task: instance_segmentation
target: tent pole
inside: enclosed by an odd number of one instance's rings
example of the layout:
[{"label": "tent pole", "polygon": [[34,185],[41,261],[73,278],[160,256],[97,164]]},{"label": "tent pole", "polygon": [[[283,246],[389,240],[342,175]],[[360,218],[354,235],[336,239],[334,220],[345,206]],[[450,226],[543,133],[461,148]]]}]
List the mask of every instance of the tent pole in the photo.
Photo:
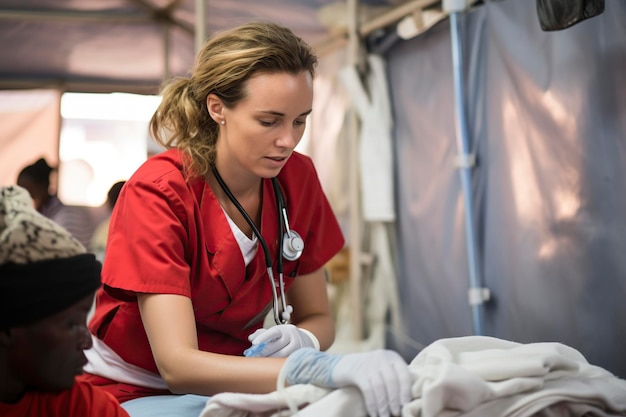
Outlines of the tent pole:
[{"label": "tent pole", "polygon": [[163,79],[169,79],[171,75],[170,61],[171,45],[171,31],[169,25],[163,25],[163,44],[164,50],[163,54],[164,64],[163,75],[164,73]]},{"label": "tent pole", "polygon": [[202,48],[206,40],[206,6],[205,2],[209,0],[196,0],[195,3],[195,43],[195,53],[199,52]]},{"label": "tent pole", "polygon": [[[351,105],[347,116],[348,136],[350,150],[349,175],[349,198],[350,202],[349,209],[349,261],[350,289],[352,309],[352,323],[353,337],[356,342],[361,341],[363,337],[362,309],[361,254],[361,223],[359,171],[358,148],[358,139],[359,129],[358,120],[355,108]],[[348,34],[347,65],[352,66],[358,65],[360,41],[358,31],[358,0],[347,0],[348,18]]]},{"label": "tent pole", "polygon": [[474,155],[470,154],[469,145],[469,132],[465,110],[463,56],[459,23],[459,15],[465,7],[465,0],[461,6],[459,1],[451,1],[447,3],[455,3],[449,13],[451,33],[451,41],[456,115],[456,136],[459,155],[457,161],[464,199],[464,214],[469,273],[469,303],[472,309],[473,327],[475,335],[483,335],[482,305],[488,297],[486,289],[481,288],[480,269],[476,249],[476,241],[474,227],[474,218],[471,170],[474,164]]}]

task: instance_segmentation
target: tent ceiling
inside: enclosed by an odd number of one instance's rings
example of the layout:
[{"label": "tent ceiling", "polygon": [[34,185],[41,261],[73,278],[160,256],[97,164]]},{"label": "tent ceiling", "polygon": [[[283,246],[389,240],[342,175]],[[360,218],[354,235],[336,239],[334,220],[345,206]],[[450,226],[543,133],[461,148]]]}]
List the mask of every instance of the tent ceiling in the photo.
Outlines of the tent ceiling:
[{"label": "tent ceiling", "polygon": [[[102,92],[116,91],[146,93],[155,93],[161,81],[168,76],[186,73],[193,63],[194,53],[196,14],[196,0],[0,0],[0,34],[2,54],[0,61],[0,89],[57,87],[67,91],[81,91]],[[205,0],[205,29],[208,34],[252,20],[272,20],[289,26],[298,34],[313,45],[329,38],[331,32],[326,25],[328,18],[340,20],[335,12],[328,13],[333,6],[346,6],[329,0]],[[383,11],[405,4],[400,0],[370,0],[360,2],[362,10]],[[326,21],[319,17],[322,9],[326,10]]]}]

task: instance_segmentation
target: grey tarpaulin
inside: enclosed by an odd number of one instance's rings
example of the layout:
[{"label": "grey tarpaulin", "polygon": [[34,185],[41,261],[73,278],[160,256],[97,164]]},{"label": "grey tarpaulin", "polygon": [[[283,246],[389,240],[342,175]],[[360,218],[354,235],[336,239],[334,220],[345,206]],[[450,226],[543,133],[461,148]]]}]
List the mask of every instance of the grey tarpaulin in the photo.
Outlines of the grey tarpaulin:
[{"label": "grey tarpaulin", "polygon": [[[540,29],[534,0],[491,1],[462,17],[466,81],[467,114],[473,149],[477,152],[478,164],[473,173],[477,238],[485,286],[491,290],[492,300],[485,306],[485,334],[520,342],[559,341],[580,350],[589,361],[626,378],[626,246],[626,117],[626,1],[607,0],[605,13],[559,32],[545,32]],[[395,45],[386,53],[395,120],[395,149],[398,208],[398,283],[409,335],[424,345],[440,338],[472,334],[470,308],[467,301],[467,263],[463,227],[463,202],[454,161],[456,152],[449,22],[444,21],[422,36]]]}]

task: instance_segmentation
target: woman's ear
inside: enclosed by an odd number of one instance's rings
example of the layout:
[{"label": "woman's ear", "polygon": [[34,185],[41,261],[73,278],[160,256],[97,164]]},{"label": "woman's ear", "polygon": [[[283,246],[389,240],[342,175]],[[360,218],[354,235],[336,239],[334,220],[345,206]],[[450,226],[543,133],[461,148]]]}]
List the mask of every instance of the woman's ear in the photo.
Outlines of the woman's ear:
[{"label": "woman's ear", "polygon": [[224,105],[220,98],[215,94],[209,94],[206,99],[207,107],[209,113],[212,119],[218,124],[223,120],[223,111]]}]

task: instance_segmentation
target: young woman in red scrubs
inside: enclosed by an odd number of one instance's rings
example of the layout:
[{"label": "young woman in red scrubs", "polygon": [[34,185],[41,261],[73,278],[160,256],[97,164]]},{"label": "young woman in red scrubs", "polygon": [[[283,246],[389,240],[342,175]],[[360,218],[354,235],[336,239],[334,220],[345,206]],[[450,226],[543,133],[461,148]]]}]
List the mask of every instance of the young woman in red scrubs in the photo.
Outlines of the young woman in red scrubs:
[{"label": "young woman in red scrubs", "polygon": [[[288,355],[301,348],[325,351],[334,341],[334,325],[330,310],[323,267],[344,245],[342,232],[321,187],[312,160],[294,150],[303,135],[313,99],[313,76],[317,59],[310,47],[285,27],[269,23],[251,23],[212,37],[200,52],[190,76],[173,80],[162,92],[163,100],[151,121],[151,134],[167,150],[145,162],[123,187],[111,218],[103,276],[103,288],[98,292],[96,310],[90,325],[95,347],[88,352],[87,379],[114,394],[133,416],[167,414],[166,405],[185,398],[153,396],[177,394],[208,396],[224,391],[256,393],[275,391],[278,374]],[[263,330],[264,319],[276,303],[276,326]],[[207,397],[187,396],[202,405],[198,410],[192,404],[188,415],[198,415]],[[150,401],[137,403],[135,399],[149,396],[155,409],[148,412]],[[252,346],[259,357],[246,357],[243,352]],[[285,307],[279,283],[281,274],[284,282]],[[177,416],[186,405],[177,402]],[[280,251],[285,241],[293,246]]]}]

